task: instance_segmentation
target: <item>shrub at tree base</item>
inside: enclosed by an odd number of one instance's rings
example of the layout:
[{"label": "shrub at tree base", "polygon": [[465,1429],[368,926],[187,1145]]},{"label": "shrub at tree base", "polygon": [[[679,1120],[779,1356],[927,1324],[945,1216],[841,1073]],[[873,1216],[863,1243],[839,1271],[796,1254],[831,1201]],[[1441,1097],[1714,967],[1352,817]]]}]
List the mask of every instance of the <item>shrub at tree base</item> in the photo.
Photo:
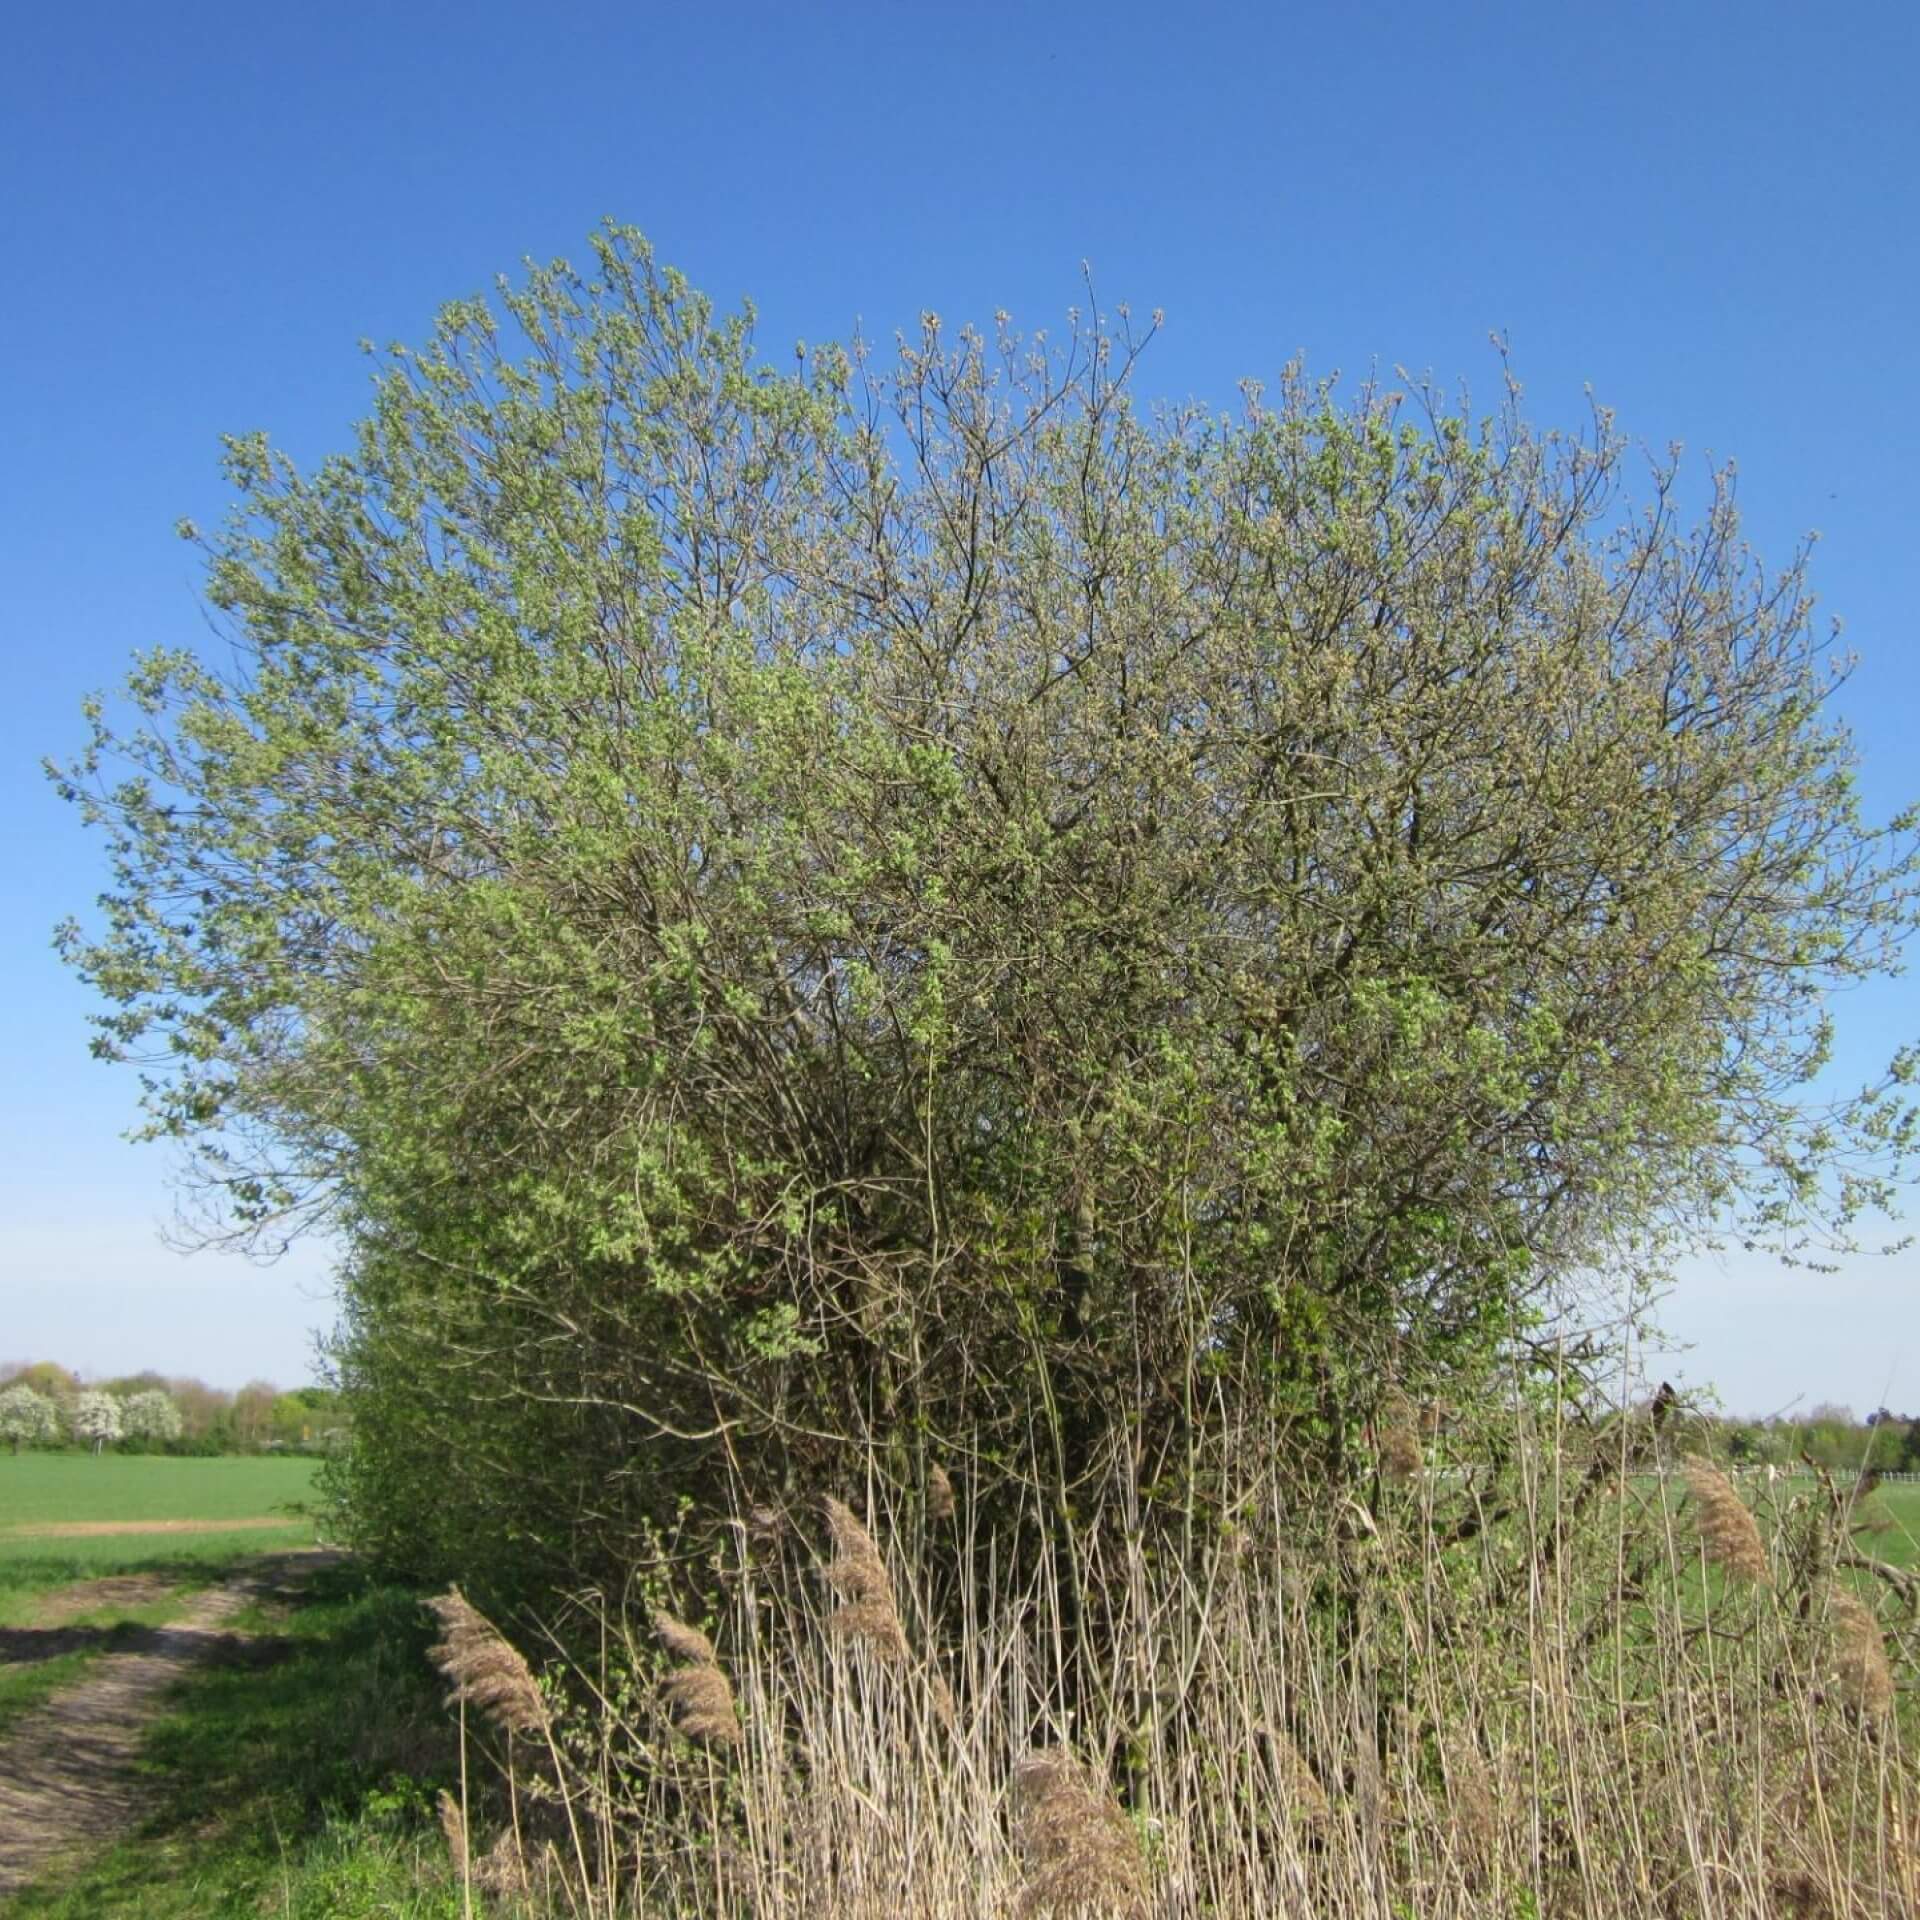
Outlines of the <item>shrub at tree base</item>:
[{"label": "shrub at tree base", "polygon": [[158,1053],[151,1126],[191,1140],[231,1224],[269,1236],[322,1216],[349,1247],[341,1369],[357,1424],[342,1482],[363,1538],[500,1586],[618,1568],[681,1501],[839,1486],[865,1445],[901,1484],[954,1468],[978,1508],[1040,1513],[1070,1537],[1096,1522],[1115,1477],[1192,1528],[1236,1414],[1253,1406],[1321,1476],[1371,1470],[1367,1420],[1390,1383],[1403,1410],[1466,1397],[1554,1282],[1718,1220],[1792,1248],[1847,1227],[1909,1141],[1905,1055],[1882,1086],[1813,1119],[1794,1096],[1826,1056],[1820,991],[1885,967],[1913,912],[1911,844],[1860,820],[1800,566],[1765,575],[1740,547],[1729,484],[1685,532],[1664,471],[1640,513],[1621,508],[1623,445],[1603,415],[1579,441],[1461,417],[1430,393],[1335,396],[1294,371],[1232,418],[1137,407],[1129,377],[1150,329],[1078,319],[1062,343],[923,327],[885,368],[864,345],[761,365],[745,317],[721,318],[621,230],[593,258],[448,309],[425,350],[395,350],[352,451],[305,475],[258,437],[229,444],[242,507],[207,552],[234,663],[150,654],[130,682],[138,714],[58,772],[114,849],[104,929],[67,932],[69,956],[108,999],[103,1050]]}]

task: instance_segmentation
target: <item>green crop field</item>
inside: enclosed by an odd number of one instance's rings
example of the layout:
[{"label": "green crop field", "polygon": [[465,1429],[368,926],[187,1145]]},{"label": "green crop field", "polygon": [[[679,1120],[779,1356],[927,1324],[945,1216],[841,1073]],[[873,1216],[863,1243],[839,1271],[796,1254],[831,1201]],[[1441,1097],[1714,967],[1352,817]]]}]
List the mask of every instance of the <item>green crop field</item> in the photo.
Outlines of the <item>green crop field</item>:
[{"label": "green crop field", "polygon": [[84,1578],[162,1567],[204,1577],[239,1553],[264,1552],[312,1544],[313,1522],[297,1508],[310,1497],[316,1461],[290,1456],[191,1458],[27,1453],[0,1457],[0,1615],[8,1597]]},{"label": "green crop field", "polygon": [[209,1458],[28,1453],[0,1458],[0,1535],[24,1528],[73,1523],[145,1522],[163,1520],[206,1522],[270,1517],[308,1496],[316,1462],[298,1455]]}]

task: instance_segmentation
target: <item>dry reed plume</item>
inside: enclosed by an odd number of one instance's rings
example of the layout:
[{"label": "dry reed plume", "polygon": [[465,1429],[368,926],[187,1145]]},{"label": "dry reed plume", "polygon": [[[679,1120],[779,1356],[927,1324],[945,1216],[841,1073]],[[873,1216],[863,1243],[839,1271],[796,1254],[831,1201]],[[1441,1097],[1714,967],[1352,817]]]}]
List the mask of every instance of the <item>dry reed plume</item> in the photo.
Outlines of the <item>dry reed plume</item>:
[{"label": "dry reed plume", "polygon": [[1832,1639],[1835,1676],[1843,1698],[1865,1716],[1876,1717],[1886,1712],[1893,1703],[1893,1678],[1879,1626],[1871,1610],[1851,1592],[1835,1587],[1828,1596],[1828,1622]]},{"label": "dry reed plume", "polygon": [[843,1602],[829,1617],[829,1625],[843,1637],[865,1644],[889,1662],[904,1662],[909,1651],[892,1582],[875,1540],[844,1503],[828,1495],[823,1501],[835,1552],[826,1571],[827,1581]]},{"label": "dry reed plume", "polygon": [[526,1893],[530,1878],[518,1839],[510,1828],[502,1830],[484,1854],[472,1854],[470,1836],[457,1798],[443,1788],[437,1797],[437,1813],[452,1864],[474,1889],[498,1899]]},{"label": "dry reed plume", "polygon": [[549,1723],[546,1704],[524,1657],[468,1602],[455,1586],[426,1602],[441,1622],[443,1638],[431,1648],[429,1657],[452,1684],[448,1703],[470,1705],[508,1732],[547,1732]]},{"label": "dry reed plume", "polygon": [[[452,1684],[447,1703],[473,1707],[506,1733],[538,1733],[546,1748],[580,1883],[587,1886],[591,1875],[568,1768],[548,1705],[525,1659],[454,1586],[425,1603],[441,1622],[443,1637],[429,1649],[429,1658]],[[517,1832],[509,1832],[471,1872],[477,1886],[483,1873],[511,1874],[515,1883],[525,1877]],[[462,1768],[465,1775],[465,1729],[462,1724]],[[510,1756],[508,1777],[511,1791],[514,1775]]]},{"label": "dry reed plume", "polygon": [[1074,1756],[1060,1748],[1027,1754],[1015,1767],[1016,1832],[1029,1871],[1019,1901],[1019,1912],[1062,1920],[1074,1915],[1109,1920],[1144,1915],[1147,1910],[1147,1876],[1138,1836],[1122,1811]]},{"label": "dry reed plume", "polygon": [[1410,1398],[1398,1388],[1391,1388],[1383,1395],[1376,1417],[1378,1456],[1382,1475],[1391,1480],[1404,1482],[1416,1477],[1424,1464],[1418,1414]]},{"label": "dry reed plume", "polygon": [[1685,1469],[1686,1480],[1695,1504],[1699,1535],[1708,1562],[1738,1581],[1765,1584],[1770,1579],[1766,1548],[1753,1515],[1727,1477],[1702,1459],[1689,1459]]},{"label": "dry reed plume", "polygon": [[708,1636],[661,1610],[652,1616],[655,1633],[670,1655],[681,1663],[666,1674],[660,1686],[676,1731],[702,1745],[736,1748],[743,1739],[732,1688]]},{"label": "dry reed plume", "polygon": [[930,1520],[937,1523],[945,1523],[954,1517],[956,1510],[955,1489],[946,1469],[937,1463],[931,1467],[928,1475],[927,1512]]},{"label": "dry reed plume", "polygon": [[1498,1815],[1491,1773],[1476,1744],[1463,1736],[1444,1745],[1446,1784],[1454,1831],[1468,1860],[1481,1865],[1493,1854],[1498,1842]]},{"label": "dry reed plume", "polygon": [[464,1863],[468,1854],[468,1838],[465,1822],[458,1799],[449,1791],[443,1788],[438,1794],[436,1803],[438,1818],[452,1862],[458,1867]]},{"label": "dry reed plume", "polygon": [[1306,1829],[1322,1826],[1331,1816],[1331,1804],[1325,1791],[1292,1738],[1280,1729],[1265,1726],[1255,1729],[1257,1745],[1264,1751],[1278,1789],[1279,1801],[1290,1821]]}]

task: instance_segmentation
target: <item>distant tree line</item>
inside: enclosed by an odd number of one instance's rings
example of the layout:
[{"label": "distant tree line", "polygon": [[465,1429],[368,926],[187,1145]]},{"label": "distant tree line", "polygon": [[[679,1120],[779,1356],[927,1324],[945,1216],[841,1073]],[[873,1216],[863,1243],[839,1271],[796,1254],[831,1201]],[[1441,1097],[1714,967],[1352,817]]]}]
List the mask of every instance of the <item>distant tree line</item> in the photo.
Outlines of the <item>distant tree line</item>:
[{"label": "distant tree line", "polygon": [[1810,1465],[1834,1472],[1920,1472],[1920,1413],[1901,1413],[1882,1407],[1861,1418],[1850,1407],[1820,1402],[1804,1412],[1758,1418],[1730,1418],[1718,1423],[1720,1448],[1734,1464],[1788,1468]]},{"label": "distant tree line", "polygon": [[347,1417],[334,1390],[314,1385],[285,1391],[265,1380],[251,1381],[235,1392],[213,1387],[194,1377],[169,1377],[150,1370],[88,1384],[58,1362],[0,1365],[0,1446],[17,1453],[25,1448],[114,1448],[120,1452],[207,1455],[285,1450],[325,1451],[346,1433]]}]

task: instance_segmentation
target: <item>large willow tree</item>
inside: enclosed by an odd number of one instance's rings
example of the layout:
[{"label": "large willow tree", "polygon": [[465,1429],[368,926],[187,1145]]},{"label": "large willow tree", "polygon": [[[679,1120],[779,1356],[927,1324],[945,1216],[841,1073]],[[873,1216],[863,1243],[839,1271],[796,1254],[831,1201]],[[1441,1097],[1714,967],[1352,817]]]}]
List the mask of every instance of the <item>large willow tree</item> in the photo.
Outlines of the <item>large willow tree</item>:
[{"label": "large willow tree", "polygon": [[1630,502],[1610,424],[1570,441],[1383,390],[1346,402],[1292,374],[1230,418],[1135,405],[1131,324],[1078,319],[1063,343],[923,329],[882,366],[864,350],[814,352],[781,372],[625,231],[608,232],[586,274],[561,264],[445,314],[424,351],[395,350],[351,451],[304,475],[257,437],[229,445],[241,506],[206,551],[230,650],[142,658],[128,726],[97,709],[93,745],[59,777],[111,840],[116,878],[97,931],[68,931],[69,956],[108,1000],[103,1047],[148,1059],[152,1127],[191,1141],[233,1227],[324,1220],[348,1248],[342,1374],[358,1395],[357,1495],[367,1528],[546,1572],[603,1564],[682,1495],[776,1492],[844,1476],[854,1441],[905,1477],[938,1462],[1084,1524],[1110,1481],[1189,1501],[1222,1437],[1251,1406],[1338,1472],[1383,1385],[1456,1391],[1526,1331],[1543,1291],[1680,1229],[1819,1243],[1875,1203],[1908,1136],[1904,1061],[1860,1098],[1812,1110],[1827,988],[1888,967],[1915,905],[1906,830],[1863,823],[1799,564],[1770,576],[1745,553],[1724,485],[1688,531],[1662,471]]}]

